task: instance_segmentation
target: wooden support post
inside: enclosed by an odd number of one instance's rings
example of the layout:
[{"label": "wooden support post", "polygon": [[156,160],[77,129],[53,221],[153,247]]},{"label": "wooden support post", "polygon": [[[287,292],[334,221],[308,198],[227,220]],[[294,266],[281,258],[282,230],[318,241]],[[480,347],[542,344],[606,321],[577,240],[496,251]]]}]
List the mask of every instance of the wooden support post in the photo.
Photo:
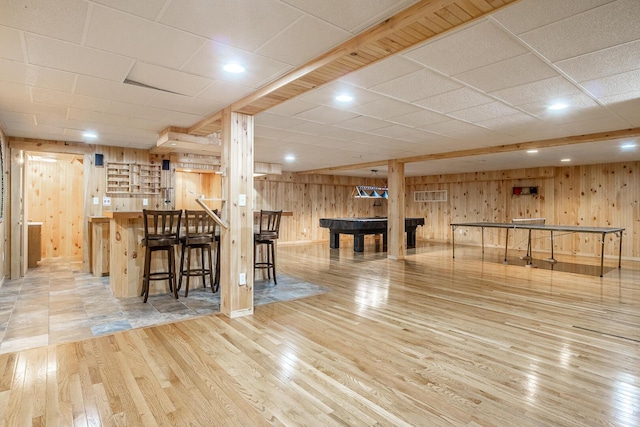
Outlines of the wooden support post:
[{"label": "wooden support post", "polygon": [[405,245],[404,241],[405,227],[405,188],[404,163],[394,160],[390,160],[388,166],[388,192],[389,196],[388,201],[388,250],[387,254],[388,258],[397,260],[404,259],[405,255]]},{"label": "wooden support post", "polygon": [[[221,230],[221,267],[220,272],[221,312],[232,318],[253,314],[253,285],[254,281],[253,254],[253,174],[254,116],[233,112],[228,107],[222,111],[222,145],[223,197],[226,201],[222,210],[223,218],[230,228]],[[246,285],[240,283],[241,274],[245,277]]]}]

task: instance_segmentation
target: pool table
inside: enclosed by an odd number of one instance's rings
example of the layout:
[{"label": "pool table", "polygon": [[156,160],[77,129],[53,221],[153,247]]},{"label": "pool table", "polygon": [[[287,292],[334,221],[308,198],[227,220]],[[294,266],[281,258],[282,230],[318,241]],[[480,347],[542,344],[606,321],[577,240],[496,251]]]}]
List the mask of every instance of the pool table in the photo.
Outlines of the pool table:
[{"label": "pool table", "polygon": [[[321,227],[330,229],[330,248],[339,248],[340,234],[350,234],[354,236],[354,252],[364,252],[364,236],[381,234],[383,235],[383,246],[386,247],[387,243],[387,217],[372,217],[370,218],[323,218],[319,220]],[[407,248],[414,248],[416,244],[416,232],[417,226],[424,226],[424,218],[405,218],[405,231],[407,235]]]}]

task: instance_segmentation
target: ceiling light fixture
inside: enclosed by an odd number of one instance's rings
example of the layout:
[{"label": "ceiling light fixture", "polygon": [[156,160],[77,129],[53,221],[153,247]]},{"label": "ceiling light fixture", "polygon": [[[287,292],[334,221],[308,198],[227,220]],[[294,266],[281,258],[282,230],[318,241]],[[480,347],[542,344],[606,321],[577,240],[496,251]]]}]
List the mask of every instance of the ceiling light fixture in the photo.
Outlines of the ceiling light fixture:
[{"label": "ceiling light fixture", "polygon": [[533,154],[538,153],[538,150],[536,149],[532,149],[525,151],[529,154]]},{"label": "ceiling light fixture", "polygon": [[568,105],[566,103],[558,102],[549,106],[548,109],[554,111],[564,110],[564,109],[568,108]]},{"label": "ceiling light fixture", "polygon": [[620,148],[624,150],[629,150],[635,148],[637,145],[634,143],[625,143],[621,145]]},{"label": "ceiling light fixture", "polygon": [[83,133],[83,137],[93,139],[97,138],[98,136],[95,132],[89,131],[87,131]]},{"label": "ceiling light fixture", "polygon": [[340,102],[349,102],[353,100],[354,99],[353,96],[347,95],[348,94],[344,94],[340,95],[337,95],[335,99]]},{"label": "ceiling light fixture", "polygon": [[569,162],[572,160],[568,158],[564,158],[566,159],[561,159],[561,162]]},{"label": "ceiling light fixture", "polygon": [[291,155],[286,155],[285,157],[285,161],[289,162],[293,162],[295,160],[295,156]]},{"label": "ceiling light fixture", "polygon": [[245,68],[241,65],[236,63],[230,63],[225,65],[224,65],[223,69],[228,72],[236,74],[245,72]]}]

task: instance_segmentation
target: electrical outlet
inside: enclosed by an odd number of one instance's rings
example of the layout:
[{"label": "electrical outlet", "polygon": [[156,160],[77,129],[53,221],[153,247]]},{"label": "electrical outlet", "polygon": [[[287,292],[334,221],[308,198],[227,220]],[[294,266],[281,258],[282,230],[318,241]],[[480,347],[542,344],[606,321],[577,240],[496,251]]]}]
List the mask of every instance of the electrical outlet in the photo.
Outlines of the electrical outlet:
[{"label": "electrical outlet", "polygon": [[104,196],[103,199],[103,206],[110,206],[111,204],[111,198],[106,196]]},{"label": "electrical outlet", "polygon": [[239,276],[239,285],[242,286],[247,284],[246,279],[246,273],[240,273]]}]

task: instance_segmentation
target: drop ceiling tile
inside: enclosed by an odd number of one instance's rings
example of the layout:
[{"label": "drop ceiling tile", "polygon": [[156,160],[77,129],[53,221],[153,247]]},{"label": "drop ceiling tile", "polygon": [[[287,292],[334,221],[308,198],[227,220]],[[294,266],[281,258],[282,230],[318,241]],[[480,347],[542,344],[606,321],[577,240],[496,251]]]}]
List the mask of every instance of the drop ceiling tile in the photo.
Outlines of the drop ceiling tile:
[{"label": "drop ceiling tile", "polygon": [[80,76],[77,81],[76,87],[74,93],[78,95],[88,96],[92,97],[141,105],[146,105],[155,91],[151,89],[133,85],[90,77]]},{"label": "drop ceiling tile", "polygon": [[148,106],[165,110],[180,112],[192,115],[204,116],[220,110],[227,105],[223,103],[218,103],[211,101],[170,93],[161,92],[156,92],[151,98],[148,104]]},{"label": "drop ceiling tile", "polygon": [[219,102],[228,105],[240,99],[249,94],[253,91],[253,88],[239,84],[218,80],[214,80],[209,86],[197,95],[200,98]]},{"label": "drop ceiling tile", "polygon": [[380,0],[376,1],[364,0],[355,0],[346,2],[342,0],[326,0],[322,1],[312,0],[283,0],[284,2],[343,29],[354,33],[362,30],[387,17],[392,16],[417,1],[413,0]]},{"label": "drop ceiling tile", "polygon": [[6,133],[9,127],[15,127],[19,126],[26,129],[34,126],[34,118],[33,114],[25,113],[20,113],[6,110],[4,108],[0,110],[0,120],[7,126],[2,128]]},{"label": "drop ceiling tile", "polygon": [[77,43],[81,42],[88,6],[87,2],[80,0],[58,0],[54,2],[45,0],[35,0],[27,2],[10,0],[2,2],[2,11],[0,15],[0,25],[4,25],[66,41]]},{"label": "drop ceiling tile", "polygon": [[618,116],[630,123],[634,126],[640,126],[640,99],[637,99],[611,104],[610,107],[614,112]]},{"label": "drop ceiling tile", "polygon": [[163,122],[176,126],[182,126],[187,127],[201,119],[201,117],[197,115],[174,111],[171,111],[152,107],[126,103],[125,102],[111,101],[105,110],[106,113],[119,114],[125,115],[132,118],[138,118]]},{"label": "drop ceiling tile", "polygon": [[293,133],[287,130],[286,130],[256,125],[254,128],[254,134],[256,138],[263,138],[283,140],[288,137]]},{"label": "drop ceiling tile", "polygon": [[426,110],[422,110],[416,112],[390,118],[388,121],[397,123],[412,127],[421,128],[425,127],[431,124],[448,121],[450,120],[450,118],[442,114]]},{"label": "drop ceiling tile", "polygon": [[603,98],[626,94],[626,93],[640,91],[640,68],[632,71],[593,80],[583,82],[582,84],[586,90],[597,98]]},{"label": "drop ceiling tile", "polygon": [[634,92],[628,92],[621,94],[616,95],[609,97],[603,97],[598,100],[610,108],[614,109],[632,103],[636,103],[640,102],[640,91],[636,91]]},{"label": "drop ceiling tile", "polygon": [[562,20],[541,28],[522,34],[521,38],[535,50],[553,62],[559,61],[639,39],[640,35],[640,26],[637,21],[640,14],[640,3],[636,0],[619,0]]},{"label": "drop ceiling tile", "polygon": [[470,137],[475,137],[476,135],[487,134],[492,134],[494,133],[479,126],[457,120],[449,120],[449,121],[432,124],[421,128],[426,131],[450,137],[456,139],[464,139]]},{"label": "drop ceiling tile", "polygon": [[42,117],[47,117],[64,118],[67,114],[67,108],[63,106],[48,105],[40,104],[32,104],[29,100],[11,99],[11,102],[4,104],[4,99],[2,102],[2,109],[4,110],[18,113],[31,114]]},{"label": "drop ceiling tile", "polygon": [[363,132],[381,128],[387,126],[387,124],[385,121],[363,116],[360,116],[355,118],[343,121],[336,124],[334,126]]},{"label": "drop ceiling tile", "polygon": [[640,39],[626,44],[616,46],[573,58],[564,61],[560,61],[555,64],[558,67],[566,74],[578,82],[600,78],[640,69]]},{"label": "drop ceiling tile", "polygon": [[418,62],[450,76],[455,75],[526,53],[526,49],[505,31],[491,21],[482,20],[474,25],[468,27],[463,31],[458,31],[410,51],[403,55]]},{"label": "drop ceiling tile", "polygon": [[523,113],[518,113],[502,117],[498,117],[476,122],[475,124],[494,131],[506,134],[513,135],[517,132],[526,128],[527,129],[539,128],[546,125],[542,121],[530,115]]},{"label": "drop ceiling tile", "polygon": [[171,28],[152,21],[147,20],[112,9],[96,5],[93,9],[86,37],[86,46],[129,57],[138,59],[148,63],[166,66],[171,68],[178,69],[203,45],[204,39],[189,33]]},{"label": "drop ceiling tile", "polygon": [[468,87],[462,87],[462,88],[434,96],[421,100],[415,102],[415,104],[422,106],[441,113],[446,113],[488,103],[494,102],[494,99]]},{"label": "drop ceiling tile", "polygon": [[397,78],[423,69],[424,67],[399,55],[393,56],[342,77],[339,81],[366,88],[370,88]]},{"label": "drop ceiling tile", "polygon": [[564,130],[567,134],[574,135],[578,134],[578,135],[616,130],[628,128],[630,124],[617,116],[611,116],[613,117],[598,118],[582,121],[558,124],[558,127]]},{"label": "drop ceiling tile", "polygon": [[39,88],[32,88],[33,102],[42,104],[59,105],[73,108],[90,110],[95,111],[103,111],[110,101],[93,97],[76,95],[66,92],[52,90]]},{"label": "drop ceiling tile", "polygon": [[[250,87],[256,88],[274,76],[282,75],[292,67],[289,65],[246,51],[213,41],[209,41],[203,44],[184,65],[181,69],[185,72],[206,77],[217,80],[221,80]],[[223,71],[223,66],[230,62],[237,62],[244,66],[246,71],[237,75]]]},{"label": "drop ceiling tile", "polygon": [[493,102],[491,103],[477,106],[449,113],[448,115],[470,123],[475,123],[481,121],[510,115],[518,113],[519,111],[500,102]]},{"label": "drop ceiling tile", "polygon": [[296,126],[307,122],[301,119],[279,115],[268,112],[265,112],[255,117],[254,124],[267,127],[281,128],[286,129],[290,129]]},{"label": "drop ceiling tile", "polygon": [[318,107],[296,114],[295,117],[298,118],[326,124],[332,124],[357,117],[358,117],[358,114],[323,106],[318,106]]},{"label": "drop ceiling tile", "polygon": [[24,57],[20,32],[11,28],[5,27],[0,25],[0,58],[7,59],[13,61],[23,62],[25,58]]},{"label": "drop ceiling tile", "polygon": [[[347,110],[357,105],[362,105],[382,99],[381,95],[369,90],[357,87],[341,82],[334,82],[303,94],[299,99],[309,102],[328,106],[339,109]],[[335,100],[336,96],[345,94],[350,95],[354,98],[348,102],[342,102]]]},{"label": "drop ceiling tile", "polygon": [[396,99],[412,102],[442,93],[454,90],[463,86],[434,72],[427,70],[421,70],[395,79],[379,85],[372,87],[371,90],[387,95]]},{"label": "drop ceiling tile", "polygon": [[278,1],[268,0],[222,1],[211,2],[210,0],[184,0],[170,2],[159,22],[178,29],[248,51],[253,51],[265,43],[271,38],[302,16],[301,12]]},{"label": "drop ceiling tile", "polygon": [[153,21],[157,18],[167,0],[146,0],[142,2],[126,0],[91,0],[95,3],[98,3],[103,5],[109,7]]},{"label": "drop ceiling tile", "polygon": [[116,114],[71,108],[69,111],[69,119],[83,122],[120,126],[124,126],[130,118],[123,114]]},{"label": "drop ceiling tile", "polygon": [[385,119],[421,111],[421,108],[411,104],[391,99],[381,99],[362,105],[357,105],[351,108],[347,109],[349,111],[374,118]]},{"label": "drop ceiling tile", "polygon": [[553,100],[569,96],[579,94],[580,90],[573,84],[563,77],[559,76],[525,84],[493,92],[489,94],[508,103],[517,106],[531,103],[539,101],[544,101],[549,105]]},{"label": "drop ceiling tile", "polygon": [[27,102],[31,100],[31,94],[28,87],[24,85],[15,83],[5,82],[0,81],[0,109],[11,99],[15,99]]},{"label": "drop ceiling tile", "polygon": [[515,34],[521,34],[544,26],[560,20],[574,16],[586,11],[611,2],[616,0],[522,0],[493,14],[490,16]]},{"label": "drop ceiling tile", "polygon": [[603,107],[587,95],[581,94],[562,97],[561,101],[566,103],[570,106],[565,110],[556,111],[548,110],[548,102],[536,102],[519,106],[523,110],[545,121],[558,124],[607,117],[613,115],[607,108]]},{"label": "drop ceiling tile", "polygon": [[392,138],[402,139],[402,137],[407,137],[417,134],[421,132],[416,132],[416,129],[400,125],[392,125],[370,131],[369,133],[376,135]]},{"label": "drop ceiling tile", "polygon": [[0,78],[4,81],[13,83],[24,84],[30,86],[66,91],[70,92],[73,88],[75,80],[75,75],[71,73],[35,66],[27,65],[22,63],[6,60],[0,60],[0,68],[2,71]]},{"label": "drop ceiling tile", "polygon": [[345,141],[353,141],[362,137],[362,132],[336,127],[332,125],[330,126],[313,122],[306,121],[291,128],[291,130],[296,132],[315,135],[322,135],[322,136]]},{"label": "drop ceiling tile", "polygon": [[168,91],[187,96],[194,96],[199,93],[207,87],[211,85],[212,80],[207,78],[146,63],[137,61],[126,77],[131,80]]},{"label": "drop ceiling tile", "polygon": [[299,98],[294,98],[284,102],[274,107],[269,109],[269,112],[282,115],[294,115],[313,108],[317,105]]},{"label": "drop ceiling tile", "polygon": [[85,47],[74,44],[40,36],[27,34],[25,37],[29,63],[35,65],[116,81],[122,81],[134,63],[133,59]]},{"label": "drop ceiling tile", "polygon": [[[288,64],[296,66],[304,63],[322,54],[328,50],[351,37],[351,34],[312,17],[304,16],[299,19],[269,40],[258,49],[256,53]],[[313,37],[308,37],[309,34],[313,34]],[[304,43],[299,42],[304,39]]]},{"label": "drop ceiling tile", "polygon": [[511,58],[460,74],[455,76],[455,78],[485,92],[491,92],[553,77],[559,75],[556,71],[533,54],[526,54],[517,57]]}]

